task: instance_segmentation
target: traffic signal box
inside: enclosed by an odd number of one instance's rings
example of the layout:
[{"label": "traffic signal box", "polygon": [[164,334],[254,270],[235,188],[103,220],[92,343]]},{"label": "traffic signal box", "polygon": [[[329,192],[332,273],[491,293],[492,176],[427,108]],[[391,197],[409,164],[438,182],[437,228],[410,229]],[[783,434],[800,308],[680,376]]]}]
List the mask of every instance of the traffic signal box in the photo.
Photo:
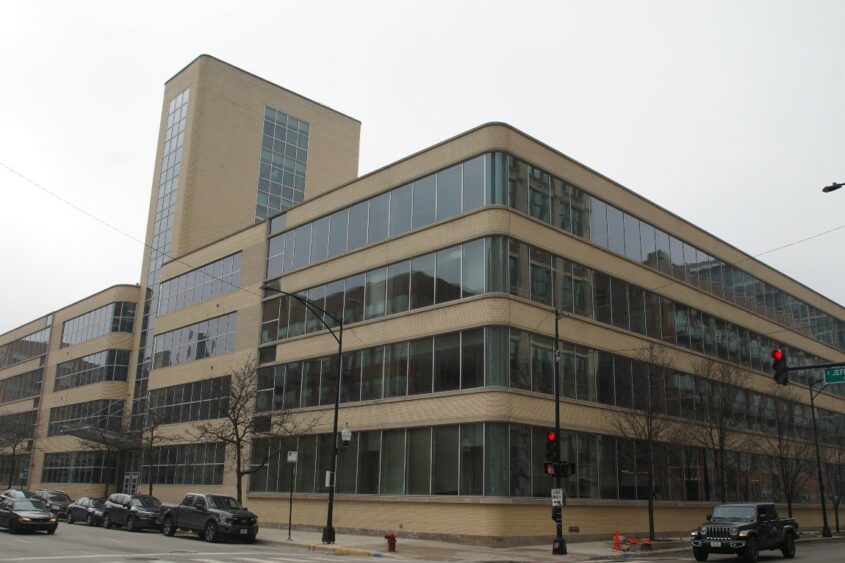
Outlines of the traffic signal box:
[{"label": "traffic signal box", "polygon": [[774,378],[777,384],[782,385],[788,385],[788,369],[786,363],[786,357],[782,350],[776,349],[771,352],[771,356],[773,360],[772,367]]}]

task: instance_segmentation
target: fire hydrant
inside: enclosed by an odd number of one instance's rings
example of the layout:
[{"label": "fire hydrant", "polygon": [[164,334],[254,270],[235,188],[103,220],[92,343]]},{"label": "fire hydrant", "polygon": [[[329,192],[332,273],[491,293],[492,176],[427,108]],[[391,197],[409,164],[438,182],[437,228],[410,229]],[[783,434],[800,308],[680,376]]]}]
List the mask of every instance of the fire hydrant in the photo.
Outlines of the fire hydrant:
[{"label": "fire hydrant", "polygon": [[389,533],[384,536],[385,540],[386,539],[388,547],[388,552],[396,552],[396,537],[394,533]]}]

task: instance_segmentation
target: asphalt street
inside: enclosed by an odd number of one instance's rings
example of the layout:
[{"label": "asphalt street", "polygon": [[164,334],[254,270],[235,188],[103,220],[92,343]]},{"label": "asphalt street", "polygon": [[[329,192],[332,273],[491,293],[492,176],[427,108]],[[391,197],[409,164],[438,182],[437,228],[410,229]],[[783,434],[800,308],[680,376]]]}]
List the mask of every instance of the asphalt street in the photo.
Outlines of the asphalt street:
[{"label": "asphalt street", "polygon": [[[820,541],[818,542],[801,542],[796,545],[795,563],[807,561],[829,563],[845,563],[845,541]],[[673,562],[687,562],[694,561],[691,550],[687,553],[680,553],[664,556],[657,555],[648,559],[648,561]],[[786,562],[779,551],[765,551],[760,553],[759,563],[778,562]],[[711,554],[708,559],[708,563],[729,562],[733,563],[742,561],[733,555],[719,555]],[[633,563],[637,560],[637,556],[632,554],[626,563]]]},{"label": "asphalt street", "polygon": [[[107,530],[99,527],[90,528],[84,525],[71,525],[61,522],[55,535],[50,536],[42,532],[14,534],[0,528],[0,562],[50,562],[93,563],[143,562],[247,563],[266,562],[282,563],[339,561],[352,563],[366,561],[373,563],[371,558],[354,557],[307,551],[299,547],[287,546],[274,543],[263,543],[259,541],[252,545],[223,541],[211,544],[201,540],[195,535],[180,533],[173,537],[167,537],[155,531],[130,532],[120,529]],[[404,561],[400,559],[390,559],[397,562]]]}]

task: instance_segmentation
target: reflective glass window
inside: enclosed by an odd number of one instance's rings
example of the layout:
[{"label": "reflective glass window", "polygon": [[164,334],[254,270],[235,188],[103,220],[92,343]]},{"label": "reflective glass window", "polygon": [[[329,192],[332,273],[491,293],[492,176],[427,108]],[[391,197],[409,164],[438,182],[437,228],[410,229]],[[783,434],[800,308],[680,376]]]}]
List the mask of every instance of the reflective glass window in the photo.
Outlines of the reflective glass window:
[{"label": "reflective glass window", "polygon": [[310,262],[311,225],[310,223],[309,223],[295,228],[295,238],[294,259],[293,268],[299,268],[308,265]]},{"label": "reflective glass window", "polygon": [[463,212],[482,207],[485,203],[484,176],[484,162],[485,156],[481,155],[469,161],[464,162],[462,167],[463,179]]},{"label": "reflective glass window", "polygon": [[367,244],[368,216],[369,214],[369,201],[365,201],[352,206],[349,210],[349,219],[347,243],[347,249],[351,251],[364,246]]},{"label": "reflective glass window", "polygon": [[484,425],[480,423],[460,425],[460,486],[459,495],[482,495],[484,482]]},{"label": "reflective glass window", "polygon": [[459,479],[459,426],[458,425],[433,427],[433,442],[432,447],[433,457],[431,465],[432,469],[432,495],[457,495]]},{"label": "reflective glass window", "polygon": [[389,230],[390,236],[395,236],[411,229],[412,195],[412,184],[407,185],[391,190],[390,207]]},{"label": "reflective glass window", "polygon": [[484,329],[477,329],[469,331],[461,332],[461,388],[465,389],[484,386]]},{"label": "reflective glass window", "polygon": [[380,268],[375,270],[371,270],[366,273],[365,312],[365,318],[367,319],[384,316],[385,312],[387,281],[387,268]]},{"label": "reflective glass window", "polygon": [[434,175],[415,181],[413,185],[413,200],[412,227],[417,228],[431,224],[435,221],[436,180]]},{"label": "reflective glass window", "polygon": [[346,279],[346,287],[344,313],[344,323],[346,324],[363,321],[365,274],[359,274]]},{"label": "reflective glass window", "polygon": [[590,240],[594,243],[607,249],[608,243],[607,205],[600,200],[588,196],[590,201]]},{"label": "reflective glass window", "polygon": [[485,292],[485,266],[484,262],[485,254],[485,241],[483,238],[462,244],[462,273],[461,277],[462,297],[466,298],[475,295],[481,294]]},{"label": "reflective glass window", "polygon": [[523,162],[511,156],[508,156],[508,203],[511,208],[527,213],[528,211],[528,195],[527,184],[528,166]]},{"label": "reflective glass window", "polygon": [[437,220],[440,221],[461,213],[462,195],[462,165],[457,165],[437,173],[436,178],[437,182],[436,213]]},{"label": "reflective glass window", "polygon": [[382,399],[382,392],[384,365],[384,346],[379,346],[374,348],[369,348],[362,351],[361,361],[362,365],[361,400]]},{"label": "reflective glass window", "polygon": [[329,252],[329,256],[334,257],[347,251],[347,234],[349,218],[349,209],[344,209],[331,215],[330,222]]},{"label": "reflective glass window", "polygon": [[608,248],[612,251],[624,255],[625,253],[624,220],[623,212],[614,206],[607,205]]},{"label": "reflective glass window", "polygon": [[387,192],[371,199],[369,208],[368,235],[367,240],[369,245],[387,238],[388,234],[389,207],[390,205],[390,192]]},{"label": "reflective glass window", "polygon": [[460,389],[461,350],[460,345],[460,333],[450,333],[452,334],[439,335],[434,338],[434,392],[441,391]]},{"label": "reflective glass window", "polygon": [[526,243],[513,239],[509,239],[509,258],[508,269],[510,281],[509,288],[511,294],[528,299],[530,298],[530,273],[528,255],[529,251],[529,247]]},{"label": "reflective glass window", "polygon": [[551,221],[551,200],[550,196],[551,182],[550,176],[541,170],[535,167],[530,167],[529,172],[529,212],[531,216],[547,223]]},{"label": "reflective glass window", "polygon": [[640,221],[636,218],[627,214],[624,214],[625,255],[630,259],[639,262],[642,254],[640,231]]},{"label": "reflective glass window", "polygon": [[411,309],[414,309],[427,306],[434,304],[435,258],[435,254],[430,254],[415,258],[411,262]]},{"label": "reflective glass window", "polygon": [[411,428],[407,430],[408,461],[406,466],[407,470],[405,482],[406,486],[406,494],[413,495],[429,495],[431,491],[431,442],[432,428],[428,427],[421,428]]},{"label": "reflective glass window", "polygon": [[328,258],[329,231],[330,223],[330,217],[323,217],[313,223],[311,251],[311,263]]},{"label": "reflective glass window", "polygon": [[569,232],[572,230],[570,211],[570,186],[562,180],[556,178],[552,178],[551,195],[552,193],[551,203],[552,207],[551,212],[551,223],[555,226]]},{"label": "reflective glass window", "polygon": [[410,299],[410,261],[398,262],[400,263],[391,264],[388,269],[387,306],[387,314],[394,314],[409,310]]},{"label": "reflective glass window", "polygon": [[655,236],[655,229],[650,225],[644,222],[640,222],[640,256],[639,260],[644,264],[658,270],[658,261],[656,253]]},{"label": "reflective glass window", "polygon": [[384,394],[385,398],[391,397],[404,396],[408,393],[407,385],[408,379],[408,342],[402,342],[386,346],[386,360],[385,383]]},{"label": "reflective glass window", "polygon": [[408,367],[408,395],[432,392],[433,348],[432,350],[433,338],[425,338],[410,342],[409,346]]},{"label": "reflective glass window", "polygon": [[435,299],[436,303],[441,303],[461,298],[461,246],[456,246],[436,252],[436,274]]}]

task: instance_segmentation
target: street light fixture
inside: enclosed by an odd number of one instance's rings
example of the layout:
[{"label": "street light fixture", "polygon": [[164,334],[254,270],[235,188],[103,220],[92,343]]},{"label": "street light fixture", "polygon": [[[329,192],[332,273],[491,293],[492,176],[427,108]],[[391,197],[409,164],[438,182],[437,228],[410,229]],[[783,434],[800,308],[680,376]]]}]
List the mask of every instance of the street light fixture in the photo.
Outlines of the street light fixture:
[{"label": "street light fixture", "polygon": [[830,185],[825,187],[821,190],[825,193],[828,193],[836,190],[842,187],[845,183],[839,183],[834,182]]},{"label": "street light fixture", "polygon": [[[338,448],[337,438],[340,395],[340,388],[342,373],[343,320],[336,317],[308,299],[267,284],[263,284],[259,287],[266,292],[270,291],[279,293],[295,299],[300,302],[315,315],[338,343],[337,364],[337,377],[333,419],[332,442],[333,440],[332,450],[328,504],[326,525],[323,529],[322,536],[322,544],[332,544],[335,540],[335,530],[333,526],[333,507],[336,484],[337,455],[348,446],[351,439],[351,431],[348,427],[348,422],[342,433],[343,448]],[[326,322],[323,315],[327,316],[337,325],[336,329]]]}]

